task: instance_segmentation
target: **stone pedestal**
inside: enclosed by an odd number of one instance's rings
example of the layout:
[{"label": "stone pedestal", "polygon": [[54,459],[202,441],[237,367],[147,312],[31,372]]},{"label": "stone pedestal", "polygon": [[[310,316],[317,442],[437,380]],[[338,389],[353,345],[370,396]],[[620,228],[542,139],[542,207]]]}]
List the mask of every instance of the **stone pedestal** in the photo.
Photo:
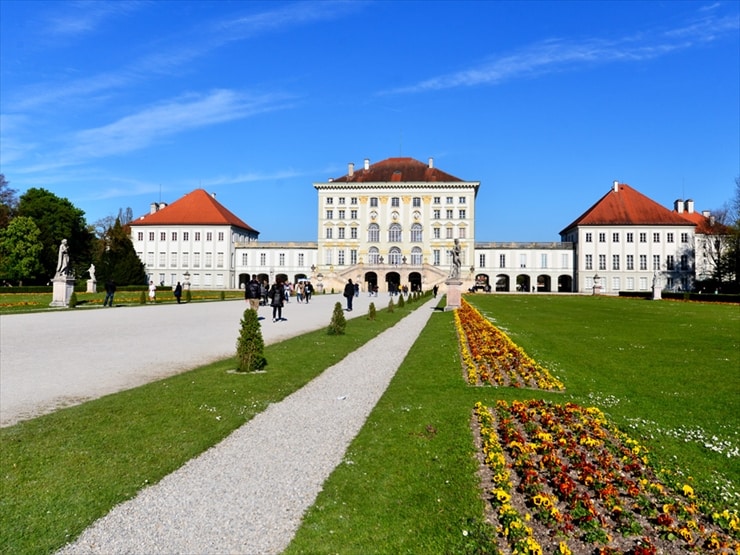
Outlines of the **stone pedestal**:
[{"label": "stone pedestal", "polygon": [[87,293],[97,293],[97,281],[93,279],[89,279],[88,281],[87,279]]},{"label": "stone pedestal", "polygon": [[597,284],[593,286],[593,295],[600,295],[601,293],[601,285]]},{"label": "stone pedestal", "polygon": [[661,300],[662,298],[662,290],[660,286],[656,285],[655,284],[652,288],[652,299],[655,300]]},{"label": "stone pedestal", "polygon": [[462,280],[457,278],[448,278],[445,282],[447,287],[445,311],[457,309],[461,307]]},{"label": "stone pedestal", "polygon": [[75,279],[67,276],[58,276],[53,279],[53,299],[49,306],[56,307],[68,307],[71,296],[74,291]]}]

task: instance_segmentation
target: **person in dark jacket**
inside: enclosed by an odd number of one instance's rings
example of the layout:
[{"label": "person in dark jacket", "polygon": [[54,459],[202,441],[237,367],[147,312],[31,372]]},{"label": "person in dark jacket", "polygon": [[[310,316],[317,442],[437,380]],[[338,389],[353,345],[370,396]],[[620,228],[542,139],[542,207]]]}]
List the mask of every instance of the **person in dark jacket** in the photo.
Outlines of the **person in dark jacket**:
[{"label": "person in dark jacket", "polygon": [[273,322],[282,321],[282,308],[284,304],[284,288],[283,283],[277,282],[272,285],[268,293],[268,296],[271,300],[271,305],[273,309]]},{"label": "person in dark jacket", "polygon": [[347,304],[347,311],[352,311],[352,304],[355,293],[355,289],[351,279],[349,279],[347,284],[346,284],[342,295],[346,298]]},{"label": "person in dark jacket", "polygon": [[114,280],[110,279],[105,284],[106,295],[103,306],[111,306],[112,308],[113,303],[114,295],[116,291],[116,285]]},{"label": "person in dark jacket", "polygon": [[256,274],[253,274],[251,280],[246,284],[245,289],[245,298],[249,303],[251,309],[257,312],[260,304],[261,294],[261,287]]},{"label": "person in dark jacket", "polygon": [[182,286],[180,282],[177,282],[176,286],[174,290],[174,295],[178,304],[182,303],[181,302],[182,290]]}]

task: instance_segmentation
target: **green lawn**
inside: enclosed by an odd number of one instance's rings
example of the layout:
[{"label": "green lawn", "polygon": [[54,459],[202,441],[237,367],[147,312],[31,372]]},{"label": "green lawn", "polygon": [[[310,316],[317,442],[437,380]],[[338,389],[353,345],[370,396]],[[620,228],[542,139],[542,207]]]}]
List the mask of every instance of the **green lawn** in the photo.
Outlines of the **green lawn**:
[{"label": "green lawn", "polygon": [[[491,553],[490,530],[485,526],[471,428],[471,412],[476,400],[492,405],[496,399],[542,398],[598,406],[622,429],[651,449],[660,465],[691,477],[697,493],[718,507],[738,508],[740,487],[739,446],[740,312],[736,306],[571,296],[475,295],[466,298],[567,385],[564,394],[465,385],[451,312],[435,312],[340,465],[330,477],[287,553]],[[46,553],[56,549],[116,503],[130,497],[219,440],[272,402],[280,399],[400,318],[412,304],[391,314],[381,310],[375,323],[363,318],[348,321],[347,336],[328,337],[323,330],[267,347],[268,373],[251,376],[230,376],[225,371],[234,361],[227,361],[0,430],[1,453],[0,546],[1,553]]]}]

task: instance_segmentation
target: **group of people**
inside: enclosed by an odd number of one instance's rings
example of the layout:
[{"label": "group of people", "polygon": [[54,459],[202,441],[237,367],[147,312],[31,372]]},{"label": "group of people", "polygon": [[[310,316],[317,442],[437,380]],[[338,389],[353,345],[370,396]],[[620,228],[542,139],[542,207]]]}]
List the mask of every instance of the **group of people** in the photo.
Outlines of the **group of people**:
[{"label": "group of people", "polygon": [[289,301],[292,292],[294,291],[298,302],[302,302],[309,303],[313,292],[313,285],[308,281],[299,281],[294,288],[288,282],[283,282],[279,279],[268,288],[267,282],[260,282],[254,273],[245,287],[245,300],[249,302],[251,310],[258,311],[260,305],[268,305],[272,307],[272,316],[273,322],[278,322],[283,320],[282,315],[282,309],[285,303]]}]

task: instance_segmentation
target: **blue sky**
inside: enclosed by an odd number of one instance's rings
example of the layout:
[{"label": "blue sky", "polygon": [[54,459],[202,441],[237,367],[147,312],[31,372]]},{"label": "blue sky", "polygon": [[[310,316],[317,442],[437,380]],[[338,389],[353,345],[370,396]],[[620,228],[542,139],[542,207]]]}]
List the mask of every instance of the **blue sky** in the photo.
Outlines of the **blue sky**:
[{"label": "blue sky", "polygon": [[264,241],[316,240],[317,232],[315,182],[346,174],[347,164],[398,156],[435,160],[435,166],[462,179],[481,182],[477,202],[476,241],[557,241],[558,232],[607,192],[613,180],[625,182],[667,207],[677,198],[694,198],[698,210],[719,208],[732,198],[740,168],[740,2],[480,2],[193,2],[175,1],[61,2],[0,0],[0,171],[18,192],[42,186],[84,210],[89,224],[129,206],[136,217],[147,212],[151,201],[171,202],[201,186],[258,231]]}]

